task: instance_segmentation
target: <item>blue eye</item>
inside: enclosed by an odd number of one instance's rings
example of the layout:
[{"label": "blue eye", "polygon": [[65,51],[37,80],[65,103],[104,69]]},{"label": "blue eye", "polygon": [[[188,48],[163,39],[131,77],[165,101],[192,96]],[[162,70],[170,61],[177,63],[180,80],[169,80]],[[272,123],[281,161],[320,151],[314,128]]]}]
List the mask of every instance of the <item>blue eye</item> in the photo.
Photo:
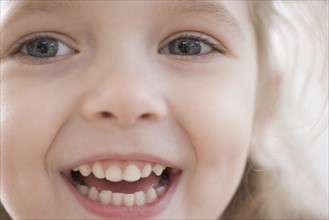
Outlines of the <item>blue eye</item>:
[{"label": "blue eye", "polygon": [[[189,56],[193,57],[194,56],[200,56],[209,54],[213,52],[217,52],[223,54],[225,53],[225,50],[223,46],[215,40],[207,36],[202,35],[200,36],[193,36],[188,34],[190,33],[188,33],[183,36],[172,40],[160,50],[161,55],[162,54],[167,54],[179,56],[185,56],[185,57]],[[209,42],[214,42],[212,43]]]},{"label": "blue eye", "polygon": [[211,48],[198,40],[193,39],[189,38],[181,38],[174,40],[168,44],[168,49],[170,54],[179,55],[191,56],[192,55],[197,55],[203,52],[210,52],[211,50]]},{"label": "blue eye", "polygon": [[25,43],[21,51],[22,53],[30,56],[36,58],[49,58],[63,55],[67,55],[72,54],[74,53],[73,49],[72,49],[60,41],[50,38],[39,38],[26,43]]},{"label": "blue eye", "polygon": [[179,38],[169,43],[168,48],[170,54],[181,55],[188,55],[188,56],[200,54],[202,50],[202,45],[200,41],[192,39],[186,38]]}]

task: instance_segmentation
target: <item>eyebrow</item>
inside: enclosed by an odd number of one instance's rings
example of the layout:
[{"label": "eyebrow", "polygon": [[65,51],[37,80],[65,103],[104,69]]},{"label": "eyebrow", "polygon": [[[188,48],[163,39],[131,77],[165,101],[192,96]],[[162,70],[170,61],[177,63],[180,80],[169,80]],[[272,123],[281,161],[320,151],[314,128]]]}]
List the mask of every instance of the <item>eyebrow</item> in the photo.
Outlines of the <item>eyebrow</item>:
[{"label": "eyebrow", "polygon": [[176,12],[183,15],[202,15],[213,16],[215,19],[214,23],[218,21],[223,23],[237,32],[240,37],[244,39],[244,34],[241,27],[240,23],[238,21],[230,11],[221,1],[215,0],[188,0],[186,1],[175,1],[174,0],[175,4],[169,4],[172,2],[167,3],[165,10],[169,12],[171,11]]},{"label": "eyebrow", "polygon": [[[230,27],[237,32],[240,37],[244,38],[242,29],[238,21],[222,2],[215,0],[175,0],[171,1],[163,1],[164,8],[161,11],[165,13],[171,12],[175,12],[181,15],[204,15],[211,16],[215,17],[215,20],[225,24]],[[4,24],[1,18],[1,25],[2,27],[6,26],[10,27],[10,23],[15,23],[18,19],[19,20],[28,15],[41,12],[46,13],[66,12],[75,11],[79,9],[79,5],[75,3],[80,1],[78,0],[62,1],[34,0],[29,1],[19,1],[19,2],[10,13]],[[1,10],[2,13],[2,7]]]}]

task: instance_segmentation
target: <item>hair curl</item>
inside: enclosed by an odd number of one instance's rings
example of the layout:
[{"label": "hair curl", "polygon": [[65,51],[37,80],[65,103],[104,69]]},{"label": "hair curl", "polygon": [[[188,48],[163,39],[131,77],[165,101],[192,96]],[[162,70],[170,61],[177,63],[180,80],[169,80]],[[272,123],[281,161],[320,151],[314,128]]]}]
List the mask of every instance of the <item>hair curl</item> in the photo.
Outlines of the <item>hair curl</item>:
[{"label": "hair curl", "polygon": [[[259,64],[259,80],[253,138],[248,162],[239,187],[231,202],[222,217],[224,219],[328,219],[328,189],[326,185],[322,184],[324,179],[328,179],[328,165],[323,164],[324,178],[316,175],[314,163],[310,161],[313,157],[309,155],[315,149],[327,152],[328,132],[328,1],[249,1],[250,15],[254,24],[258,42]],[[328,158],[322,158],[323,163],[327,163]],[[321,174],[321,169],[316,171]]]}]

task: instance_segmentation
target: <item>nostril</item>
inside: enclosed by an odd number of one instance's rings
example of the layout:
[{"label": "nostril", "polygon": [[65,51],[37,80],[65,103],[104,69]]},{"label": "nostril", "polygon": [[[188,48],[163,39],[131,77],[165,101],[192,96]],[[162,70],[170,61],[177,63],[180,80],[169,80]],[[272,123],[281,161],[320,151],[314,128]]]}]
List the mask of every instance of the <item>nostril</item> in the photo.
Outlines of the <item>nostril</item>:
[{"label": "nostril", "polygon": [[147,119],[152,119],[153,115],[152,117],[152,114],[146,113],[144,115],[143,113],[140,117],[140,118]]},{"label": "nostril", "polygon": [[109,112],[104,111],[100,113],[101,116],[105,118],[108,118],[113,117],[113,114]]},{"label": "nostril", "polygon": [[[104,111],[105,112],[100,112],[100,115],[105,118],[109,118],[114,116],[112,113]],[[151,119],[153,117],[152,114],[146,113],[147,114],[143,114],[139,117],[141,118],[146,119]]]}]

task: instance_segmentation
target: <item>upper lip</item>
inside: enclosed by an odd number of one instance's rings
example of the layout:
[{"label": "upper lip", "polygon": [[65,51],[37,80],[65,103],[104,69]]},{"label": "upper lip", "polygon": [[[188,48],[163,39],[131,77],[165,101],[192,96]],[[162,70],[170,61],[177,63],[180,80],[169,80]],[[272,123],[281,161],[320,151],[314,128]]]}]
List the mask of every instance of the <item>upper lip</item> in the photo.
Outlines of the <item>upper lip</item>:
[{"label": "upper lip", "polygon": [[[60,164],[55,169],[62,173],[69,172],[74,168],[80,165],[104,160],[123,161],[142,161],[149,162],[180,170],[187,165],[187,157],[190,150],[191,144],[187,138],[183,135],[179,135],[182,131],[173,124],[165,122],[156,126],[147,125],[128,129],[119,129],[109,124],[105,124],[106,127],[96,127],[87,121],[74,118],[66,122],[56,134],[51,144],[50,153],[57,158],[56,164]],[[173,132],[177,129],[176,133]]]}]

